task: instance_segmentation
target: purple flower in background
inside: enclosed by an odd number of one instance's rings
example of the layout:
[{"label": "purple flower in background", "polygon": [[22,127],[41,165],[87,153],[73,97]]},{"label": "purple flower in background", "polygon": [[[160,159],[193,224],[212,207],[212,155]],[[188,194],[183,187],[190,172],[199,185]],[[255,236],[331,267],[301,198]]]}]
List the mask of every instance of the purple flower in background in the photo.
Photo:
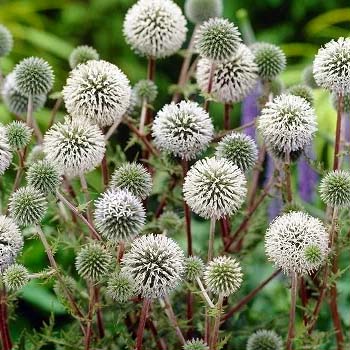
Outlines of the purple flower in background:
[{"label": "purple flower in background", "polygon": [[[248,95],[244,100],[242,104],[242,114],[241,125],[243,125],[249,123],[255,119],[259,114],[260,110],[259,109],[259,105],[258,100],[261,94],[261,89],[260,82],[254,89],[251,94]],[[251,127],[245,128],[245,133],[255,139],[255,128],[256,127],[252,126]]]},{"label": "purple flower in background", "polygon": [[[303,201],[308,202],[312,201],[315,191],[317,185],[318,177],[317,173],[310,166],[306,158],[302,157],[298,163],[298,187],[300,196]],[[314,159],[314,150],[310,149],[307,155],[307,158]]]}]

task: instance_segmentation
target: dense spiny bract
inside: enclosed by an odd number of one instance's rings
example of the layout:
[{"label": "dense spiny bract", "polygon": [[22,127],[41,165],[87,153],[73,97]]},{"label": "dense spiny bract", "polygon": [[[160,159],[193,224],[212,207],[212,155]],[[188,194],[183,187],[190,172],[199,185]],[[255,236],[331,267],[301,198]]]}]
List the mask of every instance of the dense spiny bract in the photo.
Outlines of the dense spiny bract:
[{"label": "dense spiny bract", "polygon": [[304,251],[304,256],[307,262],[311,264],[318,264],[322,262],[323,258],[323,253],[319,246],[315,245],[310,245],[306,247]]},{"label": "dense spiny bract", "polygon": [[254,140],[250,136],[240,133],[233,132],[226,136],[221,140],[217,146],[215,155],[219,158],[225,158],[232,162],[232,163],[236,165],[244,172],[248,171],[253,168],[257,160],[258,152],[257,146]]},{"label": "dense spiny bract", "polygon": [[[238,48],[230,58],[219,63],[215,67],[211,92],[218,101],[226,103],[234,103],[242,101],[252,90],[256,86],[258,79],[258,72],[257,65],[255,64],[253,55],[247,46],[240,44]],[[196,76],[199,86],[203,92],[207,92],[209,82],[212,63],[209,59],[201,58],[198,63]]]},{"label": "dense spiny bract", "polygon": [[46,61],[41,58],[35,57],[30,57],[24,59],[18,63],[15,67],[14,71],[15,79],[15,83],[17,88],[20,93],[26,96],[34,96],[36,95],[47,94],[51,89],[53,85],[54,79],[53,71],[50,65]]},{"label": "dense spiny bract", "polygon": [[341,208],[350,206],[350,172],[346,170],[335,170],[327,173],[321,181],[320,188],[320,195],[322,200],[329,206]]},{"label": "dense spiny bract", "polygon": [[239,289],[242,283],[242,278],[243,276],[240,265],[236,259],[225,256],[219,256],[210,261],[204,273],[204,280],[209,291],[217,295],[221,295],[227,297],[232,294]]},{"label": "dense spiny bract", "polygon": [[8,267],[3,273],[2,277],[5,285],[8,290],[13,291],[17,291],[27,284],[29,280],[29,275],[28,271],[25,266],[18,264],[13,264]]},{"label": "dense spiny bract", "polygon": [[211,18],[218,17],[222,17],[223,7],[222,0],[186,0],[184,8],[186,17],[192,22],[196,24],[199,24],[208,20]]},{"label": "dense spiny bract", "polygon": [[201,258],[196,256],[190,256],[185,259],[185,267],[184,278],[189,281],[193,281],[202,276],[204,271],[204,264]]},{"label": "dense spiny bract", "polygon": [[312,90],[309,86],[301,84],[299,84],[290,87],[287,92],[290,94],[304,98],[306,101],[310,103],[310,105],[313,105],[314,103],[313,91]]},{"label": "dense spiny bract", "polygon": [[162,297],[170,293],[177,286],[181,279],[184,271],[184,253],[175,241],[162,235],[156,235],[150,234],[138,238],[132,242],[130,250],[125,254],[122,260],[122,271],[130,276],[135,282],[137,292],[146,298],[155,298]]},{"label": "dense spiny bract", "polygon": [[145,221],[145,211],[140,200],[132,194],[127,189],[111,189],[104,193],[103,193],[99,199],[95,201],[95,210],[94,215],[96,228],[107,242],[114,245],[121,241],[129,241],[141,232]]},{"label": "dense spiny bract", "polygon": [[211,18],[202,24],[198,29],[195,36],[195,45],[201,57],[205,58],[213,62],[219,63],[225,60],[230,59],[233,54],[237,51],[242,40],[241,39],[240,33],[235,25],[226,19],[220,18]]},{"label": "dense spiny bract", "polygon": [[337,41],[333,40],[327,43],[324,47],[320,48],[314,60],[313,66],[313,70],[315,81],[319,86],[337,93],[346,93],[350,92],[350,39],[341,37]]},{"label": "dense spiny bract", "polygon": [[267,330],[258,330],[249,337],[246,350],[282,350],[283,348],[283,342],[282,338],[273,331]]},{"label": "dense spiny bract", "polygon": [[271,145],[274,149],[285,152],[296,151],[302,149],[310,143],[314,134],[317,129],[317,125],[315,111],[306,100],[298,96],[283,94],[278,96],[271,102],[267,103],[261,112],[261,115],[258,119],[258,129],[262,136],[266,144]]},{"label": "dense spiny bract", "polygon": [[27,146],[30,141],[30,140],[32,133],[32,129],[27,126],[26,123],[19,121],[12,121],[12,122],[6,125],[6,133],[8,140],[9,143],[12,149],[17,150],[22,149],[26,146]]},{"label": "dense spiny bract", "polygon": [[157,97],[158,93],[158,89],[154,82],[151,80],[141,80],[136,83],[134,87],[136,95],[139,101],[143,101],[144,98],[148,104],[154,102]]},{"label": "dense spiny bract", "polygon": [[77,47],[71,52],[71,53],[69,57],[69,62],[71,69],[77,68],[76,67],[80,64],[81,64],[85,63],[90,60],[99,60],[99,55],[97,51],[92,47],[87,45],[82,45]]},{"label": "dense spiny bract", "polygon": [[0,57],[6,56],[12,49],[13,45],[13,38],[11,32],[4,26],[0,24]]},{"label": "dense spiny bract", "polygon": [[6,134],[6,129],[2,126],[0,126],[0,174],[1,176],[10,165],[11,164],[12,156],[11,148],[9,144],[7,135]]},{"label": "dense spiny bract", "polygon": [[47,160],[53,164],[64,173],[70,176],[74,176],[91,171],[101,163],[105,152],[105,142],[104,137],[97,125],[92,125],[87,119],[74,118],[70,121],[67,117],[64,123],[57,123],[53,125],[45,135],[44,140],[44,150]]},{"label": "dense spiny bract", "polygon": [[164,211],[159,217],[157,221],[157,226],[158,224],[159,229],[162,233],[165,232],[170,235],[180,232],[183,227],[183,219],[180,218],[178,214],[172,211]]},{"label": "dense spiny bract", "polygon": [[187,29],[186,26],[187,22],[181,11],[180,7],[170,0],[140,0],[130,8],[125,17],[123,28],[123,32],[127,42],[137,54],[148,57],[159,58],[167,57],[175,53],[180,49],[186,38]]},{"label": "dense spiny bract", "polygon": [[152,128],[152,134],[155,144],[160,150],[168,152],[183,159],[189,160],[195,158],[197,154],[206,149],[213,136],[213,125],[208,113],[195,102],[187,101],[182,101],[177,104],[173,103],[165,105],[158,113],[154,121]]},{"label": "dense spiny bract", "polygon": [[17,256],[21,251],[23,247],[23,238],[19,229],[16,223],[10,218],[0,214],[0,272],[4,271],[8,267],[13,264]]},{"label": "dense spiny bract", "polygon": [[132,163],[121,164],[123,165],[116,169],[111,178],[111,187],[114,188],[126,189],[130,192],[135,196],[144,200],[149,196],[152,190],[152,178],[149,172],[142,164]]},{"label": "dense spiny bract", "polygon": [[183,350],[209,350],[209,346],[201,339],[190,339],[192,340],[187,340],[186,342],[183,346]]},{"label": "dense spiny bract", "polygon": [[63,91],[63,97],[67,111],[74,118],[86,118],[102,127],[111,125],[115,122],[120,121],[127,109],[129,105],[131,90],[128,79],[124,73],[116,66],[108,62],[101,60],[92,60],[79,65],[75,69],[71,71]]},{"label": "dense spiny bract", "polygon": [[42,220],[46,212],[47,208],[47,202],[43,194],[38,190],[29,186],[20,188],[10,196],[9,209],[10,216],[14,218],[17,223],[22,226],[27,226],[37,224]]},{"label": "dense spiny bract", "polygon": [[307,65],[302,72],[302,79],[303,83],[313,89],[317,89],[319,87],[315,80],[313,73],[313,65]]},{"label": "dense spiny bract", "polygon": [[219,159],[215,158],[206,158],[196,162],[190,169],[185,178],[183,189],[185,201],[195,213],[205,218],[214,218],[218,219],[224,216],[234,214],[240,208],[244,201],[247,193],[246,180],[241,170],[235,165],[224,158]]},{"label": "dense spiny bract", "polygon": [[[322,264],[326,258],[328,253],[328,234],[324,226],[320,220],[302,212],[291,212],[277,217],[270,225],[266,233],[265,240],[265,249],[268,260],[273,261],[275,265],[286,273],[296,272],[301,275],[306,275],[318,269]],[[307,253],[310,246],[319,248],[320,258],[316,261],[309,260]]]},{"label": "dense spiny bract", "polygon": [[122,303],[128,301],[131,297],[135,295],[135,287],[134,282],[129,275],[120,272],[116,272],[109,277],[107,285],[106,292],[113,300]]}]

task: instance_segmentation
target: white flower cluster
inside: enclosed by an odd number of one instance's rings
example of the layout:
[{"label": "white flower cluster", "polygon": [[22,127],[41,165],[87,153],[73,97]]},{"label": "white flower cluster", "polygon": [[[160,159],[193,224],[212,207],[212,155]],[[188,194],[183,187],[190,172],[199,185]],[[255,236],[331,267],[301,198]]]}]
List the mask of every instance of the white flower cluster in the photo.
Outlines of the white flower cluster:
[{"label": "white flower cluster", "polygon": [[10,165],[11,164],[12,156],[11,148],[9,144],[7,135],[6,134],[6,129],[2,126],[0,126],[0,175],[2,175]]}]

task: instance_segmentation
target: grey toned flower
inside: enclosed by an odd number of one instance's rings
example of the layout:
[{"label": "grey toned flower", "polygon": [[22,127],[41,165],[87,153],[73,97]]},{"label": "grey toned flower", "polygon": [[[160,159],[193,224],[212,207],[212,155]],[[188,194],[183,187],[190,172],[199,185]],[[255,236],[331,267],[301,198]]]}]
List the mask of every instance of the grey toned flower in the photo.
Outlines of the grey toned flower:
[{"label": "grey toned flower", "polygon": [[97,51],[92,47],[87,45],[82,45],[77,47],[71,52],[71,53],[69,57],[69,62],[71,69],[77,68],[76,67],[80,64],[81,64],[85,63],[90,60],[99,60],[99,55]]}]

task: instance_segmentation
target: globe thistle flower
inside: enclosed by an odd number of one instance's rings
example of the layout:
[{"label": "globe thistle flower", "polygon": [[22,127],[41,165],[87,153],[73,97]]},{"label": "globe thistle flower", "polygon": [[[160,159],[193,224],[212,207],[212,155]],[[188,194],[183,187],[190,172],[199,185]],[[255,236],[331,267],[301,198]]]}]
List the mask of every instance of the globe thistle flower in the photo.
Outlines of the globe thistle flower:
[{"label": "globe thistle flower", "polygon": [[108,62],[101,60],[92,60],[77,66],[76,69],[72,70],[63,89],[63,97],[67,111],[72,117],[76,118],[85,117],[93,123],[97,124],[101,127],[110,126],[115,122],[121,120],[129,105],[131,91],[128,78],[118,67]]},{"label": "globe thistle flower", "polygon": [[[6,106],[10,112],[16,115],[24,115],[27,113],[28,103],[28,97],[20,92],[18,90],[15,83],[15,79],[14,72],[8,74],[5,79],[3,84],[1,93],[3,101]],[[43,107],[46,101],[46,94],[41,94],[32,96],[33,111],[37,111]]]},{"label": "globe thistle flower", "polygon": [[27,126],[26,123],[19,121],[14,121],[6,125],[6,132],[9,144],[11,148],[15,150],[22,149],[28,145],[30,141],[32,133],[32,129]]},{"label": "globe thistle flower", "polygon": [[250,136],[240,133],[232,132],[232,133],[224,137],[219,143],[216,149],[215,157],[221,158],[225,158],[240,168],[242,172],[246,172],[253,168],[257,160],[258,155],[258,151],[257,146],[255,142]]},{"label": "globe thistle flower", "polygon": [[33,96],[45,94],[46,95],[51,89],[53,85],[54,79],[53,71],[50,65],[46,61],[41,58],[35,57],[30,57],[24,59],[19,63],[15,66],[14,73],[14,77],[17,88],[20,93],[26,96]]},{"label": "globe thistle flower", "polygon": [[26,178],[28,185],[38,190],[47,196],[50,193],[54,193],[59,185],[61,181],[61,177],[59,172],[56,166],[45,159],[46,160],[40,160],[31,164],[27,172]]},{"label": "globe thistle flower", "polygon": [[350,39],[341,37],[336,41],[332,40],[323,47],[320,48],[314,60],[313,66],[313,70],[315,81],[319,86],[339,94],[350,93]]},{"label": "globe thistle flower", "polygon": [[111,178],[111,187],[114,188],[126,189],[135,196],[143,200],[147,198],[150,194],[152,190],[152,178],[150,174],[146,168],[142,164],[132,163],[126,163],[117,168],[113,174]]},{"label": "globe thistle flower", "polygon": [[158,93],[158,89],[154,82],[150,80],[141,80],[137,83],[136,83],[134,87],[136,95],[139,101],[143,101],[145,99],[147,103],[151,103],[154,102],[157,97]]},{"label": "globe thistle flower", "polygon": [[319,87],[315,80],[313,73],[313,65],[307,65],[302,72],[302,80],[304,84],[308,86],[312,89],[316,89]]},{"label": "globe thistle flower", "polygon": [[[342,96],[343,112],[348,113],[350,113],[350,94],[346,94]],[[331,95],[331,101],[334,108],[334,109],[338,109],[338,96],[337,94],[333,92]]]},{"label": "globe thistle flower", "polygon": [[314,110],[306,100],[298,96],[283,94],[276,97],[272,102],[268,102],[263,109],[258,120],[258,129],[266,143],[271,145],[274,149],[285,152],[295,151],[303,148],[311,142],[313,135],[317,129],[317,124]]},{"label": "globe thistle flower", "polygon": [[268,43],[261,42],[254,44],[250,47],[255,57],[255,63],[257,64],[260,78],[264,80],[272,80],[284,70],[286,66],[286,57],[284,53],[278,46]]},{"label": "globe thistle flower", "polygon": [[[286,155],[287,151],[278,149],[278,148],[268,144],[267,146],[267,150],[269,154],[275,161],[283,163],[286,161]],[[288,152],[289,154],[289,159],[291,163],[298,161],[300,158],[304,153],[304,149],[299,149],[294,151]]]},{"label": "globe thistle flower", "polygon": [[92,47],[87,45],[82,45],[77,47],[71,52],[71,53],[69,57],[69,64],[71,68],[72,69],[76,68],[79,64],[81,64],[85,63],[90,60],[99,60],[99,55],[97,51]]},{"label": "globe thistle flower", "polygon": [[240,208],[244,201],[247,191],[246,184],[246,180],[241,170],[235,165],[224,158],[206,158],[196,162],[190,169],[185,178],[183,189],[185,201],[195,213],[205,218],[214,218],[218,219],[227,215],[232,215]]},{"label": "globe thistle flower", "polygon": [[186,342],[183,346],[183,350],[209,350],[209,346],[201,339],[190,339],[192,340],[187,340]]},{"label": "globe thistle flower", "polygon": [[136,53],[142,56],[146,56],[156,58],[163,58],[172,55],[180,49],[186,38],[187,29],[186,26],[187,22],[180,8],[172,0],[138,0],[128,11],[125,18],[123,26],[123,31],[126,41]]},{"label": "globe thistle flower", "polygon": [[142,104],[136,92],[135,88],[134,86],[131,90],[131,92],[129,104],[125,114],[132,117],[138,117],[140,114],[140,108]]},{"label": "globe thistle flower", "polygon": [[283,348],[283,342],[282,338],[278,335],[277,335],[275,331],[267,330],[258,330],[249,337],[246,350],[282,350]]},{"label": "globe thistle flower", "polygon": [[45,155],[43,146],[42,144],[38,144],[33,147],[29,153],[26,162],[26,164],[29,165],[37,161],[45,159]]},{"label": "globe thistle flower", "polygon": [[135,295],[135,289],[134,282],[131,277],[125,274],[120,272],[116,272],[109,278],[106,291],[107,295],[117,302],[123,303],[127,301]]},{"label": "globe thistle flower", "polygon": [[196,155],[206,149],[213,136],[213,125],[208,113],[195,102],[187,101],[182,101],[177,104],[173,103],[165,105],[161,111],[159,111],[153,123],[152,130],[152,135],[157,148],[187,160],[194,159]]},{"label": "globe thistle flower", "polygon": [[306,101],[310,103],[310,105],[313,105],[314,103],[313,91],[312,90],[309,86],[301,84],[299,84],[290,87],[287,92],[290,94],[304,98]]},{"label": "globe thistle flower", "polygon": [[23,238],[19,229],[16,223],[10,218],[0,214],[0,272],[2,272],[6,269],[13,264],[17,256],[21,251],[23,247]]},{"label": "globe thistle flower", "polygon": [[206,21],[210,19],[210,18],[221,17],[223,12],[223,7],[222,0],[186,0],[184,8],[186,17],[194,24],[199,24]]},{"label": "globe thistle flower", "polygon": [[177,286],[181,279],[184,269],[184,253],[175,241],[163,235],[156,235],[150,234],[138,238],[132,242],[130,250],[125,254],[122,260],[122,272],[128,274],[134,280],[136,291],[146,298],[157,298],[162,297],[168,294]]},{"label": "globe thistle flower", "polygon": [[[277,217],[270,225],[266,233],[265,240],[265,249],[268,260],[273,261],[275,265],[286,273],[290,273],[295,272],[301,275],[306,275],[318,269],[325,260],[328,253],[328,234],[324,226],[320,220],[302,212],[291,212]],[[316,250],[318,250],[318,259],[310,258],[315,255]],[[312,254],[309,253],[312,248]]]},{"label": "globe thistle flower", "polygon": [[220,18],[211,18],[202,24],[198,29],[195,36],[195,45],[200,56],[213,62],[218,63],[230,59],[233,54],[237,51],[242,40],[238,28],[232,23],[226,19]]},{"label": "globe thistle flower", "polygon": [[320,189],[320,195],[322,200],[328,205],[334,207],[341,208],[350,206],[350,171],[336,170],[327,173],[325,177],[321,180]]},{"label": "globe thistle flower", "polygon": [[4,57],[5,56],[12,50],[13,44],[13,38],[11,33],[5,26],[0,24],[0,57]]},{"label": "globe thistle flower", "polygon": [[[256,85],[258,80],[258,71],[257,66],[254,61],[254,57],[248,47],[242,44],[239,44],[235,52],[227,59],[215,65],[212,81],[212,87],[211,92],[214,98],[223,103],[234,103],[242,101],[253,89]],[[210,60],[203,58],[199,60],[197,67],[197,81],[202,91],[206,93],[208,86],[211,73],[211,68],[212,64]]]},{"label": "globe thistle flower", "polygon": [[0,129],[0,175],[2,175],[10,165],[11,164],[12,156],[11,148],[9,144],[7,135],[6,134],[5,128],[1,127],[2,131]]},{"label": "globe thistle flower", "polygon": [[8,290],[13,291],[17,291],[23,287],[28,283],[29,279],[29,274],[27,269],[25,266],[18,264],[12,264],[3,272],[3,276],[2,277],[5,285]]},{"label": "globe thistle flower", "polygon": [[37,224],[42,220],[46,212],[47,208],[47,202],[45,198],[41,192],[33,187],[28,186],[20,188],[15,192],[11,195],[9,203],[9,211],[10,215],[19,225],[23,226],[27,226]]},{"label": "globe thistle flower", "polygon": [[106,276],[110,269],[112,262],[112,256],[109,251],[100,244],[96,242],[91,242],[83,247],[78,253],[76,257],[75,262],[76,269],[79,275],[83,278],[88,279],[92,281],[97,282],[102,278]]},{"label": "globe thistle flower", "polygon": [[101,163],[105,152],[105,142],[104,137],[98,126],[90,124],[89,120],[77,118],[69,119],[67,117],[64,123],[55,123],[44,136],[44,151],[46,155],[46,159],[51,163],[57,166],[61,171],[70,176],[76,176],[82,173],[88,172],[92,170]]},{"label": "globe thistle flower", "polygon": [[159,217],[157,221],[158,226],[160,231],[162,232],[166,232],[167,235],[172,235],[177,233],[181,231],[183,227],[183,221],[175,212],[171,211],[164,211]]},{"label": "globe thistle flower", "polygon": [[201,258],[196,256],[190,256],[185,259],[185,270],[184,275],[186,280],[190,281],[194,281],[202,276],[204,272],[204,264]]}]

